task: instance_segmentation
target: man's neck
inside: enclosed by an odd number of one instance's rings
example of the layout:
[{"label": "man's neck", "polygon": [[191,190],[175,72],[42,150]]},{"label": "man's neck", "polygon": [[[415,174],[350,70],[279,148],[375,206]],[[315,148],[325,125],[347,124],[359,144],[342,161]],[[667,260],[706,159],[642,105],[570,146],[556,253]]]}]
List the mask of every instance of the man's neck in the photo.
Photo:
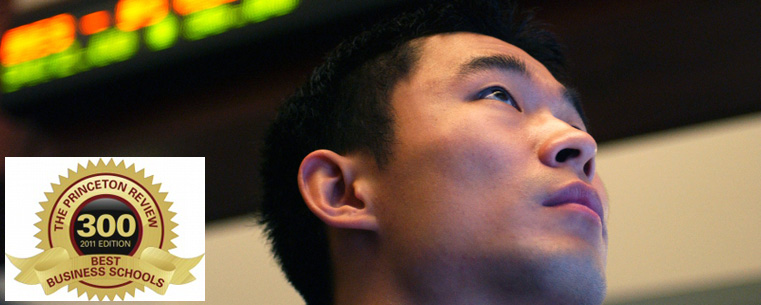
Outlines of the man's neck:
[{"label": "man's neck", "polygon": [[399,256],[398,251],[383,251],[374,246],[378,244],[375,236],[370,235],[342,236],[342,246],[331,242],[332,254],[339,253],[344,256],[333,256],[334,278],[334,305],[376,304],[414,305],[479,304],[569,304],[600,304],[604,295],[604,275],[580,272],[594,267],[576,264],[580,270],[564,269],[545,260],[529,263],[523,262],[516,264],[499,260],[490,262],[478,259],[457,260],[451,257],[444,257],[409,260],[413,255]]},{"label": "man's neck", "polygon": [[549,301],[542,295],[537,293],[533,294],[524,293],[519,295],[495,292],[465,284],[454,286],[448,284],[444,285],[445,279],[441,282],[435,283],[429,283],[427,287],[423,288],[419,285],[409,285],[392,277],[380,277],[364,272],[362,277],[337,283],[335,293],[335,305],[368,304],[423,305],[472,304],[481,304],[485,305],[494,304],[506,305],[513,304],[563,304]]},{"label": "man's neck", "polygon": [[336,258],[334,273],[335,278],[334,305],[380,304],[409,305],[488,304],[563,304],[563,301],[547,299],[548,294],[527,286],[507,288],[505,283],[494,285],[483,284],[483,281],[470,278],[471,273],[460,273],[442,268],[440,272],[430,272],[429,267],[418,271],[413,268],[399,268],[392,259],[387,259],[374,253],[361,253],[361,249],[344,249],[343,253],[354,253],[350,258]]}]

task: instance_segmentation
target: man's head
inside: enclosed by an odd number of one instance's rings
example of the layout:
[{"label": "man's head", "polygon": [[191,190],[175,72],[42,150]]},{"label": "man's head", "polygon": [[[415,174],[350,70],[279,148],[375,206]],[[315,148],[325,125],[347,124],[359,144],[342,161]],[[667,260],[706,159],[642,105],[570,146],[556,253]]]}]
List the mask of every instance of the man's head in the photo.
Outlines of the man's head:
[{"label": "man's head", "polygon": [[[594,168],[595,142],[586,131],[586,122],[575,94],[562,83],[564,61],[554,38],[508,8],[489,1],[457,1],[416,10],[381,24],[338,47],[304,87],[284,103],[267,139],[263,175],[265,191],[262,215],[276,255],[289,279],[310,304],[332,303],[337,283],[352,273],[383,274],[418,297],[460,288],[461,297],[498,291],[529,301],[539,290],[547,293],[544,298],[585,303],[601,302],[604,292],[604,269],[607,239],[604,223],[608,202]],[[363,259],[385,269],[351,270]]]}]

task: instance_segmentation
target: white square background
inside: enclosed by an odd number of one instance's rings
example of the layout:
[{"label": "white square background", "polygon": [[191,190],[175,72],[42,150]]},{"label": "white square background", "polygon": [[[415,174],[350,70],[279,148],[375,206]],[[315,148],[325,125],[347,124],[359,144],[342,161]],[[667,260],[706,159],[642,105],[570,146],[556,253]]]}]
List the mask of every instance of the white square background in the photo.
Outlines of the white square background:
[{"label": "white square background", "polygon": [[[40,230],[33,225],[40,221],[35,213],[43,210],[39,203],[47,201],[44,192],[52,192],[51,183],[59,184],[59,175],[67,177],[69,168],[75,170],[79,163],[86,167],[88,160],[96,164],[100,158],[72,157],[5,157],[5,250],[7,254],[21,258],[28,258],[43,252],[35,246],[41,241],[34,236]],[[172,240],[177,247],[169,252],[178,257],[191,258],[205,253],[205,159],[201,157],[153,157],[137,158],[103,157],[105,163],[112,158],[117,164],[123,160],[128,168],[133,163],[137,172],[144,168],[146,177],[153,176],[153,184],[161,183],[160,192],[167,192],[166,201],[174,203],[169,210],[178,214],[172,219],[178,225],[173,231],[179,236]],[[45,295],[40,285],[27,285],[14,280],[20,271],[5,256],[5,297],[7,301],[70,301],[87,300],[85,293],[79,298],[76,291],[69,292],[67,287],[62,288],[50,295]],[[143,291],[135,290],[135,297],[125,295],[126,301],[205,301],[205,257],[190,271],[197,279],[184,285],[169,285],[165,295],[160,295],[147,288]]]}]

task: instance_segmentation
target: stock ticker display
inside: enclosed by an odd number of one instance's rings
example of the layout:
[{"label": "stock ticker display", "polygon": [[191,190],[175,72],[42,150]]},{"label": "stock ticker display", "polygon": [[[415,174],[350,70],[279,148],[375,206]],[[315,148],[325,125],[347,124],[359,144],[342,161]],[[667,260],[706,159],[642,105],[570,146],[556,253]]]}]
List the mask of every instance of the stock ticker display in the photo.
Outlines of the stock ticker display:
[{"label": "stock ticker display", "polygon": [[179,41],[193,42],[239,28],[259,23],[291,13],[300,5],[301,0],[119,0],[110,8],[81,12],[63,12],[18,26],[13,26],[4,33],[0,42],[0,74],[2,93],[9,94],[21,90],[132,59],[139,51],[153,53],[176,47]]}]

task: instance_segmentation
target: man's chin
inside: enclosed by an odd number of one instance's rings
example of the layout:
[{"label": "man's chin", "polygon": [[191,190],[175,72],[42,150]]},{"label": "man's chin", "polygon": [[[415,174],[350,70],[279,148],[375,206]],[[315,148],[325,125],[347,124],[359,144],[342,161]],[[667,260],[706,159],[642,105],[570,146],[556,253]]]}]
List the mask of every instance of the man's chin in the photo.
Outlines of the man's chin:
[{"label": "man's chin", "polygon": [[534,250],[525,252],[517,256],[513,255],[505,260],[505,264],[493,269],[502,268],[502,281],[520,280],[524,282],[518,286],[518,290],[523,289],[533,290],[536,295],[547,297],[545,304],[601,304],[605,298],[606,290],[605,263],[606,265],[605,250],[589,247],[574,247]]},{"label": "man's chin", "polygon": [[573,255],[552,259],[545,265],[543,277],[545,285],[544,287],[549,295],[553,296],[557,304],[602,304],[606,293],[605,258],[587,254],[585,255]]}]

